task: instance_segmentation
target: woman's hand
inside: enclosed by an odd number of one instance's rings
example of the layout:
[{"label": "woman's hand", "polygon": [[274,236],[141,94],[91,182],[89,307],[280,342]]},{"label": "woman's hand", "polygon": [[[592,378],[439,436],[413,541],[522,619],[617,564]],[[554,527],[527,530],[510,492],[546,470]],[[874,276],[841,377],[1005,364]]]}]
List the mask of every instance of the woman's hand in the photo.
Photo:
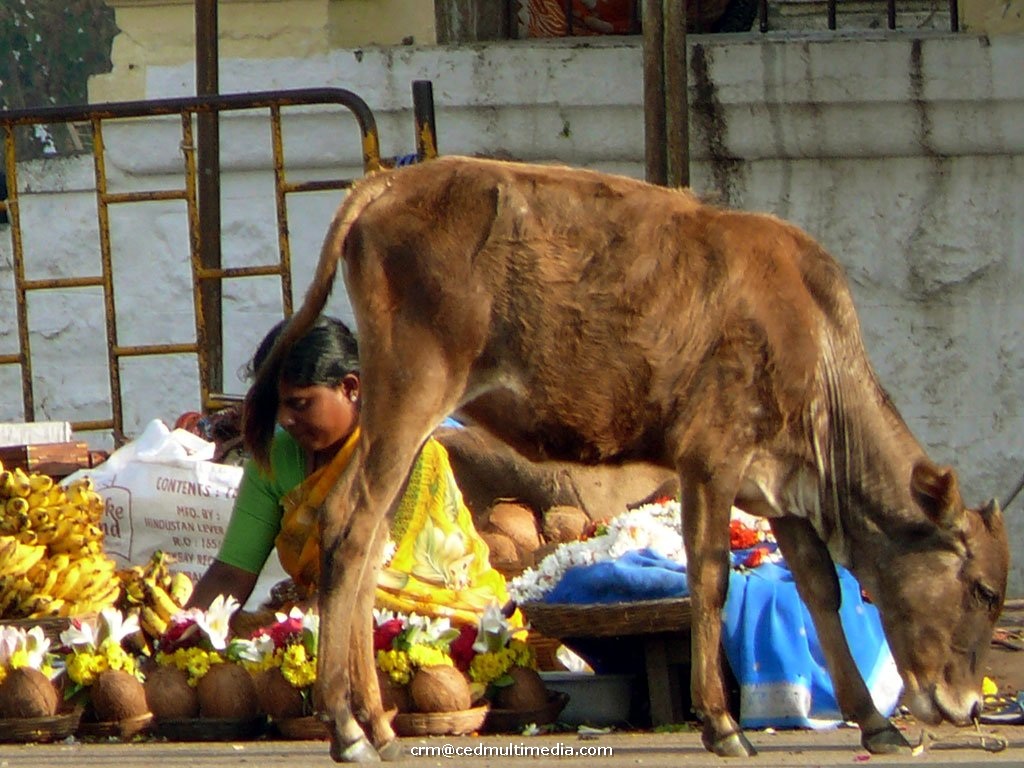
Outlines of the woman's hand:
[{"label": "woman's hand", "polygon": [[253,591],[259,575],[251,573],[235,566],[230,565],[219,560],[215,560],[196,585],[186,608],[198,608],[205,611],[219,594],[232,596],[243,606]]}]

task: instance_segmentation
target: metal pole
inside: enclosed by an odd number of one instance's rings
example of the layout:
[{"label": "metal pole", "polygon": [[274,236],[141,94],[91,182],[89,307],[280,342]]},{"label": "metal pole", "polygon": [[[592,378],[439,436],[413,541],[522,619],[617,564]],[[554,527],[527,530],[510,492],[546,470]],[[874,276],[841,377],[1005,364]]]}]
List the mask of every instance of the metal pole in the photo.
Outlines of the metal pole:
[{"label": "metal pole", "polygon": [[[200,261],[205,269],[219,269],[221,264],[220,154],[219,149],[219,112],[212,111],[197,114],[199,237]],[[197,339],[201,356],[206,358],[207,380],[200,382],[204,403],[210,391],[223,391],[223,342],[221,304],[222,293],[220,280],[202,280],[199,288],[201,317],[197,318]],[[218,14],[217,0],[197,0],[195,13],[196,33],[196,96],[210,96],[219,94]]]},{"label": "metal pole", "polygon": [[667,180],[665,80],[663,65],[664,37],[664,22],[662,0],[643,0],[643,100],[644,108],[646,180],[651,183],[665,185]]},{"label": "metal pole", "polygon": [[665,130],[667,143],[666,184],[672,187],[689,186],[689,142],[688,119],[687,44],[686,20],[687,0],[667,0],[664,15],[665,28],[664,37],[665,105]]}]

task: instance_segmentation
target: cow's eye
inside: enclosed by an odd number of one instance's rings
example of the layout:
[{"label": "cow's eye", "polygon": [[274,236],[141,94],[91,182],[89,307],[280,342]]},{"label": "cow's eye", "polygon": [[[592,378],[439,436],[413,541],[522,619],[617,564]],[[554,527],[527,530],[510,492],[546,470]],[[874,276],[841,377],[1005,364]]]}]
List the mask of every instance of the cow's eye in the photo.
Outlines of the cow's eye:
[{"label": "cow's eye", "polygon": [[994,610],[998,605],[999,597],[996,591],[991,589],[978,581],[975,585],[974,590],[976,598],[990,610]]}]

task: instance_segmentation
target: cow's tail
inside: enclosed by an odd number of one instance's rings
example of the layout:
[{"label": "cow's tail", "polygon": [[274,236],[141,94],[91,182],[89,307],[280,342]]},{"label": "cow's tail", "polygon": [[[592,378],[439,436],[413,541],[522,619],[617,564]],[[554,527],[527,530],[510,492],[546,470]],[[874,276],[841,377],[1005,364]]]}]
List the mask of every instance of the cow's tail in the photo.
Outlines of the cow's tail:
[{"label": "cow's tail", "polygon": [[343,253],[345,241],[354,223],[365,209],[382,195],[390,185],[389,173],[381,173],[366,178],[353,186],[332,220],[321,250],[319,262],[303,302],[277,337],[271,350],[257,372],[244,401],[242,420],[242,432],[245,445],[259,465],[265,468],[269,467],[269,453],[277,411],[277,390],[279,374],[286,352],[307,333],[323,310],[332,292]]}]

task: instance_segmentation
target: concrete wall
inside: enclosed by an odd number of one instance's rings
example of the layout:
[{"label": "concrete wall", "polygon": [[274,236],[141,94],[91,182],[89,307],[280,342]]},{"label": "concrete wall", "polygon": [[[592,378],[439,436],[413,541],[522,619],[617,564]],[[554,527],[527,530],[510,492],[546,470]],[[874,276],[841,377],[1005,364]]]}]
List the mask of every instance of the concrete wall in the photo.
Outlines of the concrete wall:
[{"label": "concrete wall", "polygon": [[[773,212],[798,223],[822,241],[847,267],[870,351],[882,379],[913,430],[937,460],[959,466],[969,502],[1006,496],[1024,470],[1024,423],[1018,397],[1024,383],[1024,304],[1017,293],[1024,277],[1024,78],[1024,37],[870,32],[836,36],[812,34],[690,36],[692,186],[735,207]],[[638,38],[585,41],[523,41],[454,48],[422,47],[341,49],[289,59],[224,59],[220,82],[225,92],[323,85],[345,87],[363,95],[377,116],[385,155],[413,151],[410,82],[421,77],[433,80],[441,153],[502,154],[529,160],[556,161],[643,176],[641,55]],[[193,323],[184,215],[177,203],[149,203],[114,212],[113,243],[119,271],[118,310],[123,344],[189,339]],[[80,419],[105,415],[106,399],[101,309],[94,290],[36,298],[30,306],[39,404],[45,418]],[[88,159],[36,163],[20,168],[30,274],[57,275],[95,264],[97,239]],[[227,264],[260,263],[276,256],[266,120],[261,116],[233,114],[222,119],[224,255]],[[106,132],[112,189],[147,189],[181,183],[178,122],[155,121]],[[306,110],[285,124],[286,162],[293,180],[359,172],[359,135],[345,117]],[[156,416],[169,420],[198,405],[194,362],[186,358],[128,366],[127,415],[135,430]],[[262,279],[225,288],[226,370],[237,393],[245,386],[235,375],[257,340],[281,312],[276,285]],[[337,193],[292,197],[289,207],[297,299],[307,284]],[[149,98],[194,93],[192,64],[148,65],[142,86]],[[17,381],[12,369],[0,369],[0,421],[21,418]],[[0,236],[0,306],[11,307],[9,241]],[[1019,512],[1010,519],[1015,551],[1024,550],[1024,527]],[[0,353],[14,346],[13,322],[0,322]],[[1016,558],[1012,591],[1024,592],[1024,565]],[[337,295],[331,309],[348,317],[346,297]]]}]

